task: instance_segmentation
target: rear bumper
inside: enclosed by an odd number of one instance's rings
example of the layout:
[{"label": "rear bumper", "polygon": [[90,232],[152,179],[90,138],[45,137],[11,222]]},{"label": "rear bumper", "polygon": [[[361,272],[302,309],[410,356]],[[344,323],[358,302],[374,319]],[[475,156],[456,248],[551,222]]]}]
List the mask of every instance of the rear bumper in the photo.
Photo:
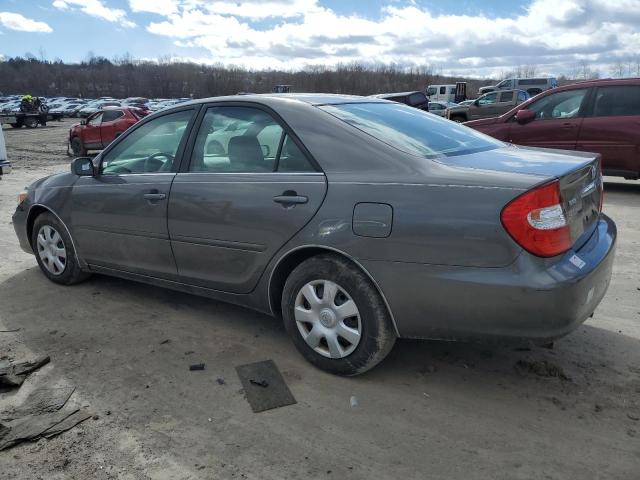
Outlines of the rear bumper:
[{"label": "rear bumper", "polygon": [[610,281],[616,245],[617,229],[612,219],[602,215],[594,234],[576,251],[570,251],[560,257],[542,259],[523,252],[513,264],[504,268],[474,268],[393,262],[361,261],[377,281],[383,292],[391,309],[401,337],[461,340],[496,338],[522,340],[548,341],[562,336],[574,330],[592,314],[604,296]]}]

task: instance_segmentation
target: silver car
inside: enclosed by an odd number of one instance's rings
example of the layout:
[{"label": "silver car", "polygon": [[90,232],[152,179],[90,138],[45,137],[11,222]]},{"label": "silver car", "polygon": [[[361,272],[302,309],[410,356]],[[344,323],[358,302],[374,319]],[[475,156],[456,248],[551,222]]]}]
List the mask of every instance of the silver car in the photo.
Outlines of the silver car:
[{"label": "silver car", "polygon": [[151,115],[124,133],[95,158],[75,158],[70,171],[38,180],[25,192],[12,220],[23,250],[34,253],[43,274],[56,283],[72,285],[97,272],[212,297],[282,317],[287,330],[301,354],[318,367],[342,375],[354,375],[370,369],[385,357],[398,337],[458,340],[493,338],[547,342],[573,330],[595,311],[609,284],[616,240],[616,225],[601,212],[602,178],[597,155],[514,147],[418,109],[380,99],[320,94],[231,96],[189,102]]}]

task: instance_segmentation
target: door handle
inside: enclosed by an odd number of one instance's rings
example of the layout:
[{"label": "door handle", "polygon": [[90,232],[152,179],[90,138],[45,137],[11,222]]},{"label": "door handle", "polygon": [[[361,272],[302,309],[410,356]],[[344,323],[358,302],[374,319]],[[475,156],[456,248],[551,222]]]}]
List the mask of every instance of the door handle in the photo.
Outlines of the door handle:
[{"label": "door handle", "polygon": [[308,197],[304,196],[297,195],[296,192],[291,192],[287,191],[281,195],[273,197],[273,202],[281,204],[284,206],[291,206],[297,204],[306,204],[308,201]]},{"label": "door handle", "polygon": [[144,198],[150,202],[162,200],[166,199],[166,194],[162,193],[148,193],[143,195]]}]

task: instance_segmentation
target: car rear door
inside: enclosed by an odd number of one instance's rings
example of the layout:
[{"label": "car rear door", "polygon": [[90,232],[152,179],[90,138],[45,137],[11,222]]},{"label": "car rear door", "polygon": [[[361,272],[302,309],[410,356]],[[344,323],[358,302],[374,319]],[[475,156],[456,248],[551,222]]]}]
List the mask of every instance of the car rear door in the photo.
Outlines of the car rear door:
[{"label": "car rear door", "polygon": [[92,266],[164,278],[175,279],[177,272],[167,232],[167,206],[171,185],[178,169],[195,109],[194,107],[166,113],[142,124],[125,135],[96,159],[99,163],[96,175],[91,177],[79,177],[72,190],[72,229],[79,256]]},{"label": "car rear door", "polygon": [[512,119],[508,137],[508,141],[515,144],[538,147],[574,150],[583,120],[587,96],[589,89],[584,88],[557,92],[547,95],[528,105],[527,109],[535,112],[536,116],[534,120],[523,125]]},{"label": "car rear door", "polygon": [[584,119],[577,144],[577,150],[601,153],[602,157],[602,168],[612,174],[634,177],[640,175],[640,85],[620,85],[597,87],[593,96],[592,107]]},{"label": "car rear door", "polygon": [[91,149],[102,149],[101,130],[101,124],[103,112],[97,112],[94,114],[89,116],[82,130],[82,141],[85,147]]},{"label": "car rear door", "polygon": [[326,180],[295,135],[276,115],[254,104],[227,104],[216,106],[212,105],[202,112],[199,129],[192,134],[193,144],[188,167],[177,175],[172,187],[169,204],[168,221],[169,234],[181,282],[232,293],[248,293],[255,287],[266,266],[275,253],[313,217],[323,201],[326,190]]},{"label": "car rear door", "polygon": [[121,122],[122,117],[126,114],[121,110],[107,110],[103,112],[101,127],[101,139],[103,148],[110,144],[114,139],[126,129],[122,127]]},{"label": "car rear door", "polygon": [[498,92],[492,92],[480,97],[477,101],[470,105],[468,113],[468,119],[472,120],[497,116],[496,112],[498,96]]}]

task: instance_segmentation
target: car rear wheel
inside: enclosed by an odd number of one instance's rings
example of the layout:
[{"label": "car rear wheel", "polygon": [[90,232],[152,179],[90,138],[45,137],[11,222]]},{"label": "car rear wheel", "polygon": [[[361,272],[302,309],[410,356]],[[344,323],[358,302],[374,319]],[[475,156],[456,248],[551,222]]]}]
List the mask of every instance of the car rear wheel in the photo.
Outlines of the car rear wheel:
[{"label": "car rear wheel", "polygon": [[457,123],[462,123],[466,121],[466,118],[465,118],[461,116],[455,116],[451,118],[451,120]]},{"label": "car rear wheel", "polygon": [[52,213],[43,213],[36,218],[32,231],[32,247],[39,266],[46,277],[56,283],[67,285],[78,283],[88,278],[90,274],[82,271],[78,265],[73,244],[66,230],[59,220]]},{"label": "car rear wheel", "polygon": [[74,156],[78,157],[82,157],[87,155],[87,150],[84,146],[82,142],[79,137],[74,137],[71,141],[71,148],[74,155]]},{"label": "car rear wheel", "polygon": [[348,376],[360,374],[370,369],[385,358],[394,345],[396,337],[388,310],[376,288],[365,274],[345,259],[329,254],[313,257],[303,262],[290,274],[285,284],[282,300],[282,308],[284,324],[296,347],[309,362],[322,369],[331,373]]},{"label": "car rear wheel", "polygon": [[36,118],[32,117],[26,117],[24,120],[24,125],[28,128],[36,128],[38,125],[38,121]]}]

